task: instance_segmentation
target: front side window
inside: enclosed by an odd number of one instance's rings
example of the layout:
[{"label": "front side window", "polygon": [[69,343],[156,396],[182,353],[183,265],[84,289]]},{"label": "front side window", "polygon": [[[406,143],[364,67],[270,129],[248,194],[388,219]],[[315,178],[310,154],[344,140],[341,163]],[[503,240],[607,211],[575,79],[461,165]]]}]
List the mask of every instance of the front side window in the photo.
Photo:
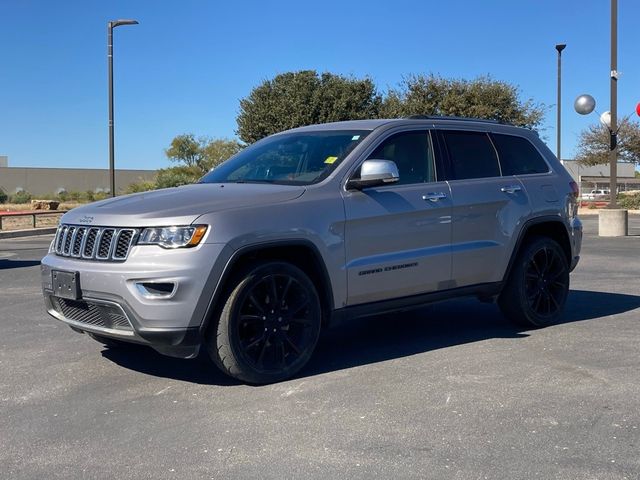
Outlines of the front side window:
[{"label": "front side window", "polygon": [[307,185],[321,181],[329,175],[344,159],[370,132],[362,130],[338,130],[334,131],[299,132],[269,137],[243,150],[227,161],[218,166],[201,178],[199,183],[267,183],[297,185]]},{"label": "front side window", "polygon": [[369,159],[376,159],[391,160],[397,165],[399,173],[399,181],[394,185],[403,184],[410,184],[430,182],[435,181],[435,174],[433,152],[429,133],[425,131],[410,131],[393,135],[385,140],[369,155]]},{"label": "front side window", "polygon": [[443,137],[449,156],[452,180],[495,177],[499,177],[501,174],[495,150],[487,134],[482,132],[454,131],[443,131]]},{"label": "front side window", "polygon": [[496,134],[492,134],[492,138],[498,153],[503,175],[515,175],[545,173],[549,171],[548,166],[536,148],[527,139],[511,135]]}]

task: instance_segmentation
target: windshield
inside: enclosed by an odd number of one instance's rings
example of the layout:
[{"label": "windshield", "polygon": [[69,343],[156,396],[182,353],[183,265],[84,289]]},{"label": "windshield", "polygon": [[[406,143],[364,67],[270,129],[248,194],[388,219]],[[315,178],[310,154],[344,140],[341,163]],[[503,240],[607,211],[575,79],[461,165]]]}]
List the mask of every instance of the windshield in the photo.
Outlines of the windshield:
[{"label": "windshield", "polygon": [[319,182],[328,176],[339,164],[370,132],[361,130],[342,130],[340,131],[321,131],[284,134],[266,138],[247,148],[212,170],[200,179],[199,183],[245,183],[253,182],[298,185],[306,185]]}]

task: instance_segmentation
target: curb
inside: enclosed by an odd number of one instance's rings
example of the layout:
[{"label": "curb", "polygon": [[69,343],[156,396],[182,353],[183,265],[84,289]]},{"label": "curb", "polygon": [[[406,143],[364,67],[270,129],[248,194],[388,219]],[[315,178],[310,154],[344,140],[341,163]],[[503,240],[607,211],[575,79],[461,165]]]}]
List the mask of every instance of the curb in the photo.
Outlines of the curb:
[{"label": "curb", "polygon": [[54,234],[58,227],[48,227],[46,228],[41,228],[18,230],[0,231],[0,239],[14,238],[21,237],[25,237],[50,234]]}]

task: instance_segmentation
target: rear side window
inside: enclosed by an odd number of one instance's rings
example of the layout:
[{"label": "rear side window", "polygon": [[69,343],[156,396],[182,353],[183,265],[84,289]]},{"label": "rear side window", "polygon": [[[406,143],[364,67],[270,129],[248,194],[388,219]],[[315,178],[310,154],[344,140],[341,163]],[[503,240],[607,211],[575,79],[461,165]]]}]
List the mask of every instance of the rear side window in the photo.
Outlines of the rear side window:
[{"label": "rear side window", "polygon": [[499,177],[501,174],[495,150],[487,134],[482,132],[452,131],[443,131],[442,133],[447,150],[449,155],[452,180],[494,177]]},{"label": "rear side window", "polygon": [[541,173],[549,172],[549,168],[539,152],[527,139],[520,137],[510,135],[492,134],[492,138],[498,153],[503,175],[517,175]]}]

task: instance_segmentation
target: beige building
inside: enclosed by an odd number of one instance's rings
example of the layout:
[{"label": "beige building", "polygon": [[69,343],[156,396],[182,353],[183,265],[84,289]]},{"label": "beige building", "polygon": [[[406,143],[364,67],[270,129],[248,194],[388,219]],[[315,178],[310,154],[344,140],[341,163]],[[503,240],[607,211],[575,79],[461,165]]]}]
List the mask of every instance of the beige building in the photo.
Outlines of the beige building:
[{"label": "beige building", "polygon": [[[6,166],[6,156],[4,164],[0,156],[0,187],[6,194],[12,194],[22,190],[26,191],[34,196],[58,193],[62,191],[73,192],[71,191],[84,192],[88,191],[97,192],[110,190],[109,169],[43,168],[11,167]],[[151,181],[155,176],[156,170],[132,170],[116,169],[116,188],[118,192],[125,190],[130,184],[142,181]]]},{"label": "beige building", "polygon": [[[589,191],[593,189],[609,189],[609,164],[589,166],[585,166],[574,160],[564,160],[563,164],[574,180],[580,187],[580,191]],[[618,162],[617,167],[617,177],[618,191],[636,190],[640,188],[640,178],[635,178],[635,164],[626,162]]]}]

